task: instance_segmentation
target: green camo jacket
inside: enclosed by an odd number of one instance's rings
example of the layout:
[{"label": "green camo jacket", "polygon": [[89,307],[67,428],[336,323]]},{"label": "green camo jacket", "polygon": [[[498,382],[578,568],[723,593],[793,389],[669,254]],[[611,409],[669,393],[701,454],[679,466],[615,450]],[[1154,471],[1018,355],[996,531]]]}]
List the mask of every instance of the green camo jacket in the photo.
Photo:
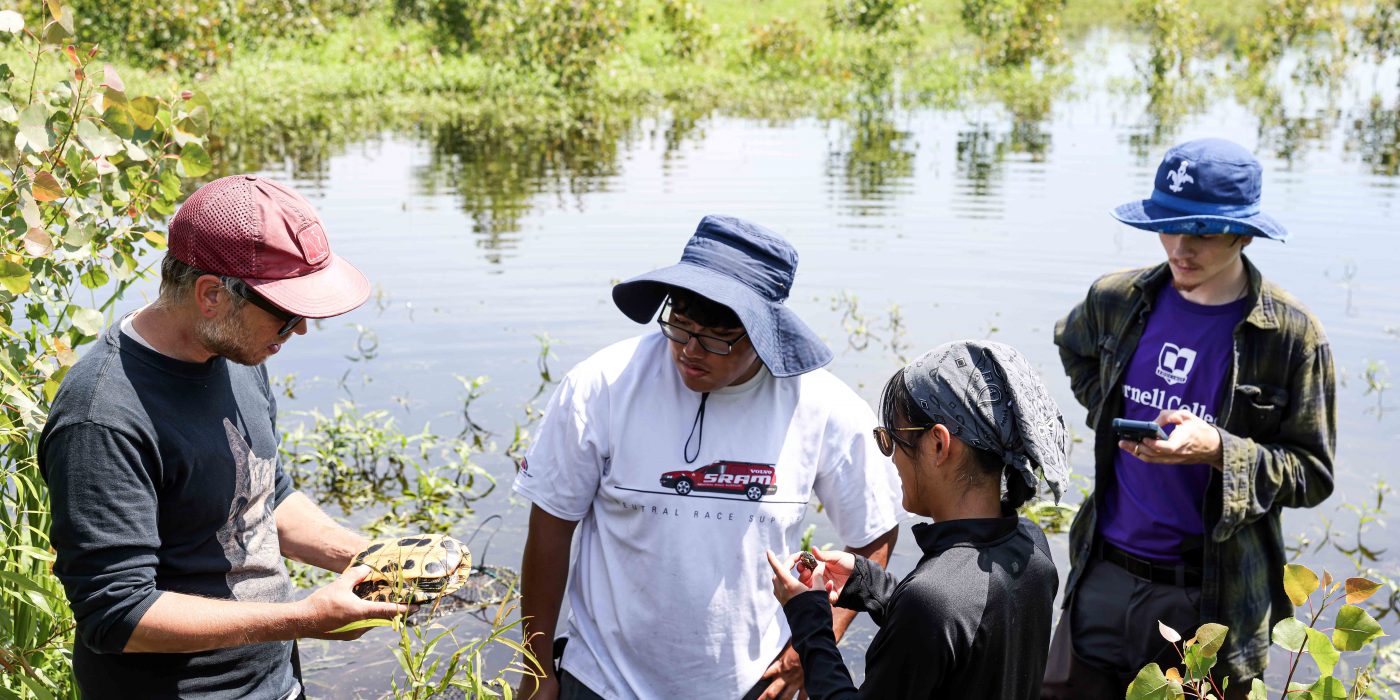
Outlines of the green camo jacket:
[{"label": "green camo jacket", "polygon": [[[1320,324],[1294,297],[1263,278],[1246,257],[1245,264],[1249,280],[1249,312],[1234,330],[1234,356],[1219,405],[1217,426],[1222,439],[1223,471],[1212,471],[1204,508],[1206,538],[1201,600],[1201,622],[1219,622],[1231,630],[1221,653],[1215,675],[1241,679],[1261,676],[1267,662],[1270,631],[1274,623],[1294,612],[1281,584],[1285,553],[1281,524],[1282,507],[1313,507],[1332,494],[1336,420],[1334,369],[1330,347]],[[1068,601],[1090,559],[1097,531],[1097,495],[1113,485],[1116,442],[1109,424],[1122,410],[1121,380],[1142,335],[1158,290],[1171,279],[1165,264],[1107,275],[1094,282],[1085,300],[1056,325],[1054,338],[1077,400],[1088,409],[1087,423],[1095,432],[1095,489],[1076,517],[1070,529],[1070,573],[1066,588]]]}]

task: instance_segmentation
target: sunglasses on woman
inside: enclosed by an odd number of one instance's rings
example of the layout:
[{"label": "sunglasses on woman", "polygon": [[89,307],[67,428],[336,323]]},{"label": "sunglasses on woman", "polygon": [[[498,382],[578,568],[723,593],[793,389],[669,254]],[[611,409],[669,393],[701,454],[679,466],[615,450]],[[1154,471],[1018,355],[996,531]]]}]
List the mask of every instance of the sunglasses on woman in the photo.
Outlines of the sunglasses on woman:
[{"label": "sunglasses on woman", "polygon": [[913,432],[929,430],[933,425],[919,427],[891,428],[880,426],[874,428],[873,432],[878,447],[884,456],[891,457],[897,444],[912,452],[916,445],[899,437],[900,432]]}]

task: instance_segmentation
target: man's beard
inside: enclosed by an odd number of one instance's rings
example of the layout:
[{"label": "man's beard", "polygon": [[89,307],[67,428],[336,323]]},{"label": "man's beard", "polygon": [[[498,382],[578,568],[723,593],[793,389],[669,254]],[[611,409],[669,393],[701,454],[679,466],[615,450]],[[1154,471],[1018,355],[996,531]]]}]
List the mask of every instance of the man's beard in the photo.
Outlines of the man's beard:
[{"label": "man's beard", "polygon": [[196,338],[206,350],[236,363],[249,366],[261,364],[265,357],[258,357],[258,348],[250,348],[247,341],[248,331],[241,318],[240,309],[232,310],[221,318],[199,320],[194,329]]}]

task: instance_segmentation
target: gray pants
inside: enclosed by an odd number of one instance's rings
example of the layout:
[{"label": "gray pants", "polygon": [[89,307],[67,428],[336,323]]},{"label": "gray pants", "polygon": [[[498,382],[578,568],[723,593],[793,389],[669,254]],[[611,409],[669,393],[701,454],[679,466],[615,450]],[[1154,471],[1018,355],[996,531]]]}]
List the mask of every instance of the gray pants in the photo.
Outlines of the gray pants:
[{"label": "gray pants", "polygon": [[[1066,615],[1071,631],[1073,653],[1067,686],[1059,688],[1046,687],[1042,697],[1047,699],[1072,698],[1076,700],[1121,700],[1129,684],[1143,666],[1154,662],[1165,668],[1182,664],[1178,652],[1159,634],[1158,621],[1167,624],[1187,638],[1192,637],[1200,623],[1200,588],[1149,582],[1134,576],[1115,564],[1099,560],[1090,563],[1081,580]],[[1249,686],[1248,679],[1232,679],[1226,694],[1227,700],[1244,697]]]}]

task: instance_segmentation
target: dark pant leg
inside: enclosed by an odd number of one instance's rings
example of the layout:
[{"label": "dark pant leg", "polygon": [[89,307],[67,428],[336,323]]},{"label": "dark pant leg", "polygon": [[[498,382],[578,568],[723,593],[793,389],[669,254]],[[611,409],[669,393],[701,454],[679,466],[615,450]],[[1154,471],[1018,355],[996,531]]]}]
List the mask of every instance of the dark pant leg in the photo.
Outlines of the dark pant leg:
[{"label": "dark pant leg", "polygon": [[1094,561],[1082,577],[1069,610],[1074,655],[1068,686],[1072,690],[1065,697],[1089,699],[1122,699],[1129,683],[1145,665],[1156,662],[1163,668],[1180,665],[1180,654],[1161,635],[1157,622],[1162,621],[1186,638],[1193,636],[1199,620],[1199,588],[1186,588],[1148,582],[1133,576],[1110,562]]},{"label": "dark pant leg", "polygon": [[560,671],[558,675],[560,686],[559,700],[605,700],[602,696],[590,689],[566,671]]}]

